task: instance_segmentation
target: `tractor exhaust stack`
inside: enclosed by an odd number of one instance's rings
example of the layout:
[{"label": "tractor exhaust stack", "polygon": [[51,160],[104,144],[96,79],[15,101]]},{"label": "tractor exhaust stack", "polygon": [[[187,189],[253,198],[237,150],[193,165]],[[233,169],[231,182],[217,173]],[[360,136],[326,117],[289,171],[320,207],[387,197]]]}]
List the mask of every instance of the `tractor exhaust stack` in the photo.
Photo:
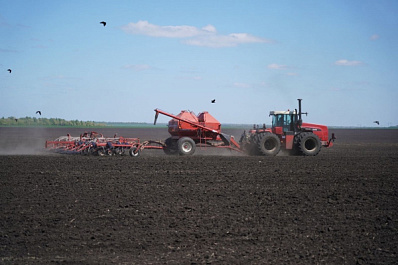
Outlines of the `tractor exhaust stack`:
[{"label": "tractor exhaust stack", "polygon": [[303,113],[302,111],[301,104],[302,99],[298,99],[297,98],[299,107],[298,114],[298,124],[300,128],[302,124],[302,114],[308,115],[308,113],[307,112]]},{"label": "tractor exhaust stack", "polygon": [[302,119],[302,114],[301,103],[302,99],[297,99],[298,101],[299,112],[298,113],[300,122]]}]

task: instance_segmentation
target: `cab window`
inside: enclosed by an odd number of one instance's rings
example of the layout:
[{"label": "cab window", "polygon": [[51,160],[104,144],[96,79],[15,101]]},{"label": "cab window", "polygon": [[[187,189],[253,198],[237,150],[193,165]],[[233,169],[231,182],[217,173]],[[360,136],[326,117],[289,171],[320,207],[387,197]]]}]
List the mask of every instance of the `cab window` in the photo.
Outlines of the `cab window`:
[{"label": "cab window", "polygon": [[283,114],[276,114],[278,115],[274,115],[272,119],[272,126],[275,127],[283,127],[283,131],[289,131],[293,129],[291,128],[293,115]]}]

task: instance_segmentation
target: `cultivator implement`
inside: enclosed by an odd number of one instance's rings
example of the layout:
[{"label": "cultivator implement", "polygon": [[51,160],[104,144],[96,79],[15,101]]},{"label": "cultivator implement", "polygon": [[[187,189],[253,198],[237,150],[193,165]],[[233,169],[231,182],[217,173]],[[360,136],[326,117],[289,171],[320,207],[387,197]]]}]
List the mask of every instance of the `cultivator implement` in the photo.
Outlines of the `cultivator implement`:
[{"label": "cultivator implement", "polygon": [[45,147],[50,150],[61,153],[79,154],[92,155],[98,155],[102,156],[107,155],[122,155],[128,152],[131,156],[136,156],[144,145],[143,144],[147,145],[147,143],[140,143],[140,138],[131,138],[119,137],[115,136],[111,138],[109,137],[105,137],[101,134],[96,132],[86,132],[77,137],[73,137],[69,134],[66,136],[62,136],[54,140],[46,141]]}]

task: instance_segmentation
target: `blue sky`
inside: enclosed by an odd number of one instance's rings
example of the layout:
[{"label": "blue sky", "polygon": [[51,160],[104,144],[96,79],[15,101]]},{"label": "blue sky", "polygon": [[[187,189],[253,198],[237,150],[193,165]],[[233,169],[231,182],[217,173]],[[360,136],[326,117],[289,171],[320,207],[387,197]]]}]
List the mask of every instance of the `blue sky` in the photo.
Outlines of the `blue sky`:
[{"label": "blue sky", "polygon": [[[0,117],[15,117],[36,116],[35,111],[42,110],[42,117],[75,120],[130,122],[153,122],[155,107],[178,115],[181,110],[208,111],[222,123],[270,124],[269,110],[297,109],[297,98],[303,98],[303,110],[309,113],[304,121],[336,126],[374,126],[373,121],[380,120],[380,126],[397,125],[398,76],[397,72],[398,52],[398,1],[368,1],[364,0],[342,1],[249,1],[171,1],[60,1],[56,0],[20,1],[0,1]],[[159,122],[167,122],[169,118],[159,116]],[[104,28],[101,21],[108,22]]]}]

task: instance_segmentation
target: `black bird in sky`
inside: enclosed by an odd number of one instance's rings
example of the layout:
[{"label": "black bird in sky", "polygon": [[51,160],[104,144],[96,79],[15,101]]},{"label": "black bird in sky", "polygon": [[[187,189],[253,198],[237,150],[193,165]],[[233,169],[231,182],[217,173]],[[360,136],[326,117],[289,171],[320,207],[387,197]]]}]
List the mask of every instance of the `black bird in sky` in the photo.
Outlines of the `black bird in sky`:
[{"label": "black bird in sky", "polygon": [[36,115],[37,114],[41,115],[41,111],[36,111]]},{"label": "black bird in sky", "polygon": [[104,28],[106,26],[106,22],[104,21],[99,22],[102,24],[103,24]]},{"label": "black bird in sky", "polygon": [[379,125],[379,121],[374,121],[374,124],[375,122],[378,126]]},{"label": "black bird in sky", "polygon": [[215,103],[216,101],[214,98],[211,102],[211,103]]},{"label": "black bird in sky", "polygon": [[13,71],[10,69],[6,70],[10,73]]}]

